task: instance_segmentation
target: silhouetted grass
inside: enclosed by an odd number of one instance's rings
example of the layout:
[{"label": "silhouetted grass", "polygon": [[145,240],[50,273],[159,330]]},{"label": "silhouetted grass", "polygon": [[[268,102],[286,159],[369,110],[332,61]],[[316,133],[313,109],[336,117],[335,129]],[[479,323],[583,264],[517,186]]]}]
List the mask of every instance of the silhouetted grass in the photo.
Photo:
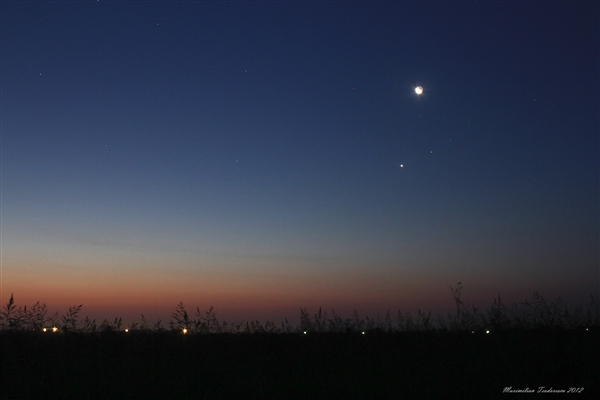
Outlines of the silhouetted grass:
[{"label": "silhouetted grass", "polygon": [[120,318],[100,322],[80,317],[82,305],[70,307],[65,315],[50,314],[45,304],[37,303],[30,307],[17,307],[13,295],[1,311],[1,352],[0,399],[38,399],[43,398],[82,399],[110,398],[127,399],[151,398],[170,399],[190,398],[211,399],[251,398],[262,399],[331,398],[358,399],[434,398],[500,398],[505,388],[537,390],[541,386],[559,389],[579,388],[586,398],[598,393],[597,377],[600,372],[599,309],[594,297],[586,307],[567,307],[560,299],[548,302],[536,293],[527,301],[506,306],[498,295],[487,310],[482,311],[462,303],[460,284],[451,289],[457,308],[456,314],[444,316],[419,311],[416,315],[388,312],[382,317],[360,317],[356,311],[350,317],[342,317],[333,310],[311,313],[305,308],[300,309],[300,324],[251,321],[232,323],[218,320],[214,308],[189,314],[182,303],[178,304],[165,326],[162,321],[148,322],[143,315],[139,321],[123,326]]},{"label": "silhouetted grass", "polygon": [[[182,301],[177,305],[167,325],[169,331],[181,331],[185,329],[187,334],[232,333],[340,333],[369,331],[394,332],[412,332],[435,331],[472,332],[518,330],[596,328],[600,326],[600,308],[593,296],[587,306],[568,307],[560,298],[549,302],[535,291],[529,300],[506,306],[498,295],[487,310],[481,311],[477,307],[465,305],[459,297],[462,287],[459,282],[456,287],[451,289],[457,308],[456,315],[433,315],[419,310],[416,316],[398,311],[394,318],[389,310],[382,319],[379,315],[375,318],[367,316],[361,318],[356,311],[349,317],[343,318],[332,309],[329,313],[321,308],[312,316],[306,308],[300,308],[300,325],[293,325],[286,319],[279,326],[269,321],[263,323],[258,321],[227,322],[218,320],[214,307],[204,312],[197,307],[194,316],[190,317]],[[79,316],[83,305],[69,307],[68,311],[59,318],[58,313],[49,316],[47,306],[38,302],[30,307],[17,307],[12,293],[10,298],[0,313],[0,330],[18,330],[37,331],[57,327],[63,331],[92,333],[96,332],[129,330],[160,331],[166,330],[161,319],[151,324],[142,314],[140,320],[123,327],[121,318],[116,318],[111,322],[105,319],[98,325],[95,320],[91,320],[86,316],[82,321]]]}]

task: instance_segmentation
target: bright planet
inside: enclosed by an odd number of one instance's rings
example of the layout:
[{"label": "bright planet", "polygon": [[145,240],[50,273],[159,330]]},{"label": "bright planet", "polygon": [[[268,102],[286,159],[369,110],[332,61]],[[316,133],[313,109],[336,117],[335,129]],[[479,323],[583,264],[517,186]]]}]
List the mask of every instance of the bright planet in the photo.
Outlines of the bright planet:
[{"label": "bright planet", "polygon": [[417,86],[415,89],[415,93],[419,95],[421,95],[423,92],[423,88],[421,86]]}]

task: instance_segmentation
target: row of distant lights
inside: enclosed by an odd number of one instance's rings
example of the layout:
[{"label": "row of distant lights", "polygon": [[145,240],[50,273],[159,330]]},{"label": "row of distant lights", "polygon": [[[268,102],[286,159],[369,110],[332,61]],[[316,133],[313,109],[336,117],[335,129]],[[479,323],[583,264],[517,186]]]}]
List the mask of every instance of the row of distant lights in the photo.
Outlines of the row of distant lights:
[{"label": "row of distant lights", "polygon": [[[59,330],[59,328],[55,327],[49,328],[45,328],[46,327],[42,328],[43,333],[44,332],[58,332]],[[188,330],[184,328],[182,331],[183,334],[187,334],[188,332]],[[123,331],[128,334],[129,330],[130,329],[126,328]]]},{"label": "row of distant lights", "polygon": [[[42,331],[45,332],[51,331],[54,332],[58,332],[59,328],[55,327],[51,327],[53,328],[43,328]],[[183,329],[182,330],[182,334],[188,334],[189,330],[185,328]],[[125,333],[129,333],[129,329],[125,327],[124,331]],[[491,334],[490,330],[486,330],[485,333],[487,334]],[[303,334],[305,335],[309,332],[303,330]],[[361,334],[365,336],[365,331],[362,331]],[[589,327],[584,330],[589,331]],[[470,333],[475,334],[475,330]]]}]

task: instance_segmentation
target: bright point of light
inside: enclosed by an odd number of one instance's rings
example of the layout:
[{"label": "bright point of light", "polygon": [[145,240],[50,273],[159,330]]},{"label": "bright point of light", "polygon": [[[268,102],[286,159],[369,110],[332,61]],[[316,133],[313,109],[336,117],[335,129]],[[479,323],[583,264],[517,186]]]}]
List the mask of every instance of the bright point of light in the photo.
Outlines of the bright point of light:
[{"label": "bright point of light", "polygon": [[307,333],[307,331],[305,331],[302,333],[306,335]]},{"label": "bright point of light", "polygon": [[363,330],[362,334],[364,335],[365,333]]},{"label": "bright point of light", "polygon": [[128,331],[129,333],[129,329],[127,327],[124,331],[127,333]]},{"label": "bright point of light", "polygon": [[423,88],[421,86],[417,86],[415,89],[415,93],[418,95],[421,95],[423,92]]},{"label": "bright point of light", "polygon": [[58,330],[58,328],[57,327],[53,327],[52,330],[53,332],[57,332]]},{"label": "bright point of light", "polygon": [[47,331],[47,328],[44,328],[42,329],[44,333],[45,332]]},{"label": "bright point of light", "polygon": [[488,330],[486,330],[486,334],[489,334],[491,332]]},{"label": "bright point of light", "polygon": [[185,327],[182,331],[183,334],[187,334],[188,332],[188,331]]},{"label": "bright point of light", "polygon": [[402,164],[400,164],[400,167],[403,168],[405,166]]}]

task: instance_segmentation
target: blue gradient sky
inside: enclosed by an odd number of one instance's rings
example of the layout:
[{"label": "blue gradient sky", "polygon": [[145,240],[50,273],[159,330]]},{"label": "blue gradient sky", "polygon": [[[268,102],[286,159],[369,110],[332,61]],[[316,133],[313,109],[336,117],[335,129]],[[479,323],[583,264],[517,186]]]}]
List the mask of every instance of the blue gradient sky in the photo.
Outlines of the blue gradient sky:
[{"label": "blue gradient sky", "polygon": [[[451,312],[454,305],[448,287],[462,280],[464,300],[485,308],[499,292],[507,302],[526,300],[533,291],[579,303],[600,292],[599,165],[599,4],[590,2],[430,3],[300,3],[94,2],[2,2],[2,150],[2,302],[13,292],[19,305],[42,301],[59,311],[72,304],[84,303],[84,313],[97,317],[167,317],[180,300],[190,308],[215,306],[218,315],[231,320],[297,318],[299,307],[334,308],[342,314],[355,310],[370,315],[390,310]],[[422,97],[413,92],[418,84],[425,88]]]}]

